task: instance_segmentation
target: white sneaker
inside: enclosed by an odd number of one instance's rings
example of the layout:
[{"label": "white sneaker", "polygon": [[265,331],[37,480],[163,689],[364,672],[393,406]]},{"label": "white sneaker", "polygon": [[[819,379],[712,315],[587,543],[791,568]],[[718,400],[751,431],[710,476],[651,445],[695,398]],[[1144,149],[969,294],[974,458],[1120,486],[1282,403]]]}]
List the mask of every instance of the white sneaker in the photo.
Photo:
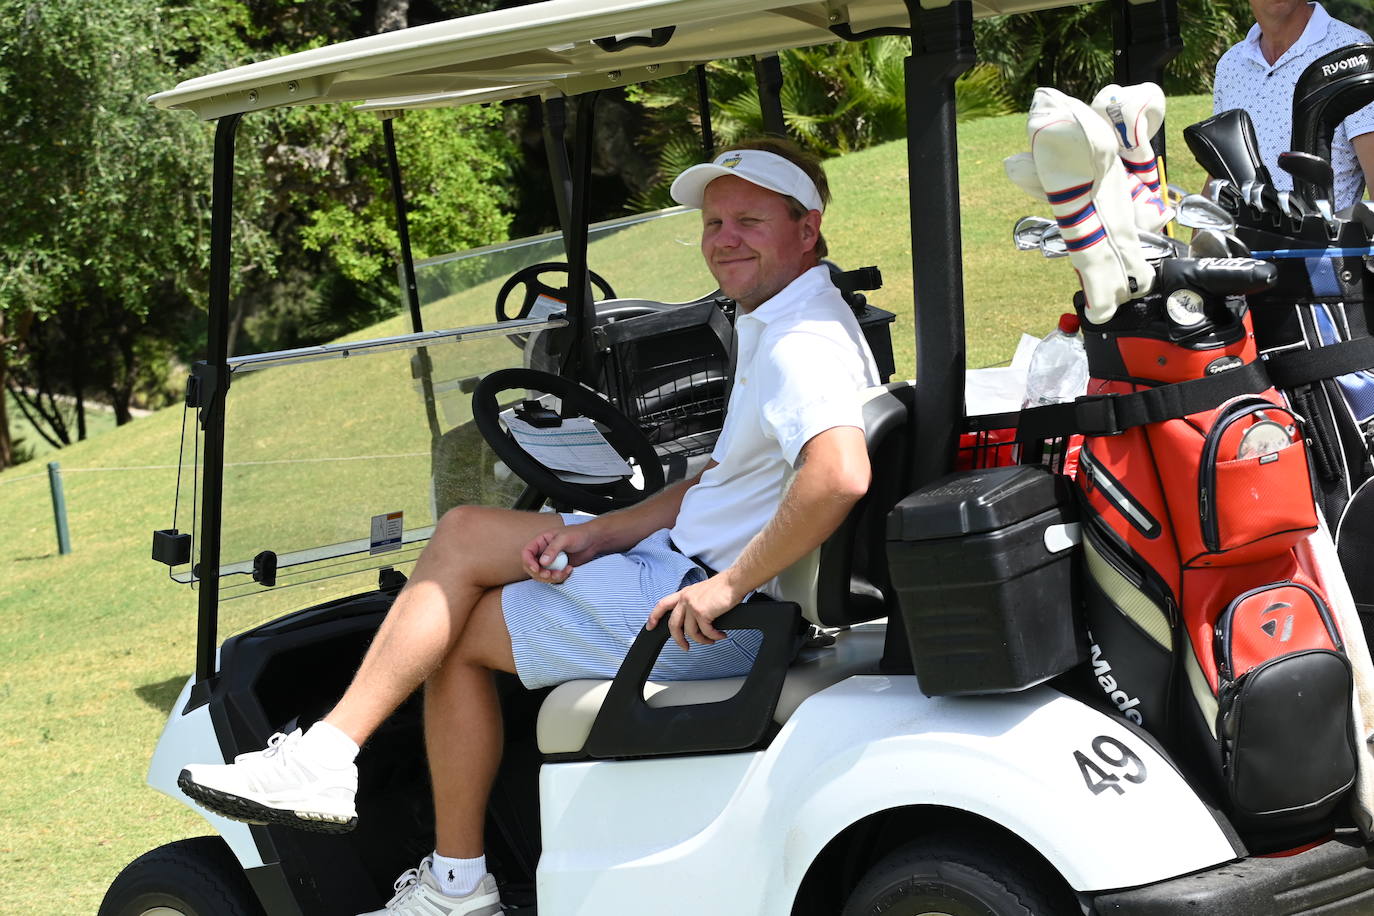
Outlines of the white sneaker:
[{"label": "white sneaker", "polygon": [[392,913],[407,916],[499,916],[503,911],[495,879],[491,874],[486,874],[470,894],[460,897],[446,895],[441,890],[431,871],[431,857],[425,857],[417,868],[408,869],[394,883],[395,895],[383,909],[359,916],[387,916]]},{"label": "white sneaker", "polygon": [[178,778],[178,787],[201,806],[229,819],[258,824],[276,824],[322,833],[345,833],[355,828],[357,820],[354,802],[357,786],[357,767],[351,762],[341,766],[319,760],[309,747],[301,744],[302,732],[298,729],[289,734],[274,734],[265,750],[238,755],[233,764],[195,764],[184,767]]}]

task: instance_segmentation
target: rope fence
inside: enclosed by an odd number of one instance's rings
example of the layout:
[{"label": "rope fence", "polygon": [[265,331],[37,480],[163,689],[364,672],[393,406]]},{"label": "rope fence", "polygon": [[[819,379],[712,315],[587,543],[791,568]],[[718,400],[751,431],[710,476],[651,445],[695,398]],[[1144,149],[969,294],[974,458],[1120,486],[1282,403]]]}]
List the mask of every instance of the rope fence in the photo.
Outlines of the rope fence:
[{"label": "rope fence", "polygon": [[[0,486],[47,477],[52,501],[56,531],[60,554],[69,554],[71,550],[70,535],[66,514],[65,497],[62,484],[62,471],[57,461],[48,462],[46,473],[32,474],[14,478],[0,478]],[[431,457],[428,452],[403,453],[354,456],[332,456],[291,459],[272,459],[224,463],[224,468],[320,463],[391,460]],[[162,464],[107,467],[70,467],[65,469],[66,474],[169,470],[181,471],[181,465]]]},{"label": "rope fence", "polygon": [[[225,468],[238,467],[334,462],[401,459],[430,457],[428,452],[387,454],[356,456],[342,456],[290,459],[276,459],[225,463]],[[144,471],[155,470],[176,470],[179,465],[166,464],[162,465],[143,465],[112,467],[68,467],[63,469],[63,473]],[[39,473],[11,479],[0,476],[0,486],[45,477],[47,473]]]}]

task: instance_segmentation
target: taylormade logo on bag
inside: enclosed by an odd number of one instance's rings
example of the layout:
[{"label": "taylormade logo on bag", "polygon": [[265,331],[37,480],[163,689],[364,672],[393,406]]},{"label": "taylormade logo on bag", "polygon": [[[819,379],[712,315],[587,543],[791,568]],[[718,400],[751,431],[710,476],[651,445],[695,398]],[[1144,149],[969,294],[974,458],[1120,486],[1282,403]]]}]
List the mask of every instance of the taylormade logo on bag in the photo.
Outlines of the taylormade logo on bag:
[{"label": "taylormade logo on bag", "polygon": [[1363,54],[1358,56],[1344,59],[1334,64],[1323,65],[1322,70],[1324,76],[1332,76],[1342,71],[1357,67],[1361,67],[1368,66],[1369,62],[1368,55]]},{"label": "taylormade logo on bag", "polygon": [[1112,673],[1112,667],[1102,656],[1102,651],[1099,645],[1095,643],[1091,646],[1091,659],[1093,666],[1093,673],[1104,692],[1118,708],[1124,716],[1139,725],[1143,725],[1143,716],[1137,708],[1140,702],[1138,698],[1131,697],[1121,689]]}]

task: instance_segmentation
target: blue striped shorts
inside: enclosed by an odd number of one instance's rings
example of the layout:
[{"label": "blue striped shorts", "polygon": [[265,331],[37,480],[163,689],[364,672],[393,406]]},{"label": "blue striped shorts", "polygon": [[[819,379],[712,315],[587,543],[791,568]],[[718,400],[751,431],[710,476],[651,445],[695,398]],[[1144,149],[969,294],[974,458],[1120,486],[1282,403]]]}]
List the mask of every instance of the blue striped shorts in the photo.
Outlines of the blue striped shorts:
[{"label": "blue striped shorts", "polygon": [[[531,690],[577,679],[612,679],[655,604],[664,596],[708,577],[694,561],[672,549],[666,528],[651,534],[628,552],[600,557],[576,569],[562,585],[527,579],[502,588],[502,610],[511,639],[518,677]],[[709,646],[693,643],[686,653],[670,640],[665,646],[651,675],[654,680],[690,680],[743,676],[751,668],[762,636],[757,630],[730,631],[728,638]],[[587,516],[562,515],[568,525],[590,520]]]}]

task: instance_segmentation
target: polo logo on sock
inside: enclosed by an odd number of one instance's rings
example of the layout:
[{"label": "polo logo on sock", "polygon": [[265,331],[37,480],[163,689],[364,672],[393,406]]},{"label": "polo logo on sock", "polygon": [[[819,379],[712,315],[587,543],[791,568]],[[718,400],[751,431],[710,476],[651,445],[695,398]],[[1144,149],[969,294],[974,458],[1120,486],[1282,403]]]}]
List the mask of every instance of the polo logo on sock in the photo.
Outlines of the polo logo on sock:
[{"label": "polo logo on sock", "polygon": [[453,869],[449,869],[447,879],[450,883],[456,880],[455,873]]},{"label": "polo logo on sock", "polygon": [[1349,58],[1339,61],[1335,64],[1323,65],[1322,70],[1324,76],[1332,76],[1343,71],[1358,67],[1366,67],[1370,64],[1368,55],[1362,54],[1357,56]]}]

